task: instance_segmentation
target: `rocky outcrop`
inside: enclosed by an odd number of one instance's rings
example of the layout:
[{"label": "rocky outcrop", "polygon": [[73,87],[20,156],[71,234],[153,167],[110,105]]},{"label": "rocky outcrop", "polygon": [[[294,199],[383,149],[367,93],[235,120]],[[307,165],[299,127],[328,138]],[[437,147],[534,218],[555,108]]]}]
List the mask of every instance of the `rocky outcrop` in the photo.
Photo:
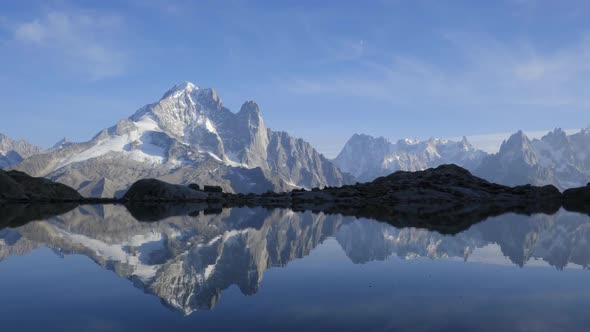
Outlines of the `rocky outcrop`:
[{"label": "rocky outcrop", "polygon": [[585,213],[590,215],[590,182],[584,187],[568,189],[563,192],[563,205],[567,210]]},{"label": "rocky outcrop", "polygon": [[379,178],[371,182],[334,188],[330,187],[322,189],[315,188],[311,191],[297,190],[284,194],[263,194],[260,198],[271,197],[278,201],[284,199],[293,202],[331,202],[353,206],[376,205],[386,207],[394,207],[400,211],[423,211],[421,212],[448,210],[460,205],[480,203],[492,204],[503,207],[543,204],[540,202],[561,202],[561,192],[553,186],[536,187],[530,185],[511,187],[495,184],[474,176],[468,171],[456,165],[443,165],[436,168],[415,172],[398,171],[388,176]]},{"label": "rocky outcrop", "polygon": [[564,191],[563,194],[564,201],[582,201],[589,202],[590,204],[590,183],[588,183],[585,187],[575,188],[569,189]]},{"label": "rocky outcrop", "polygon": [[[468,171],[455,165],[444,165],[436,168],[418,172],[408,172],[400,171],[368,183],[339,187],[315,188],[311,191],[295,190],[287,193],[239,194],[212,192],[193,190],[188,187],[173,185],[157,180],[142,180],[135,183],[123,199],[129,201],[207,202],[219,206],[231,207],[247,205],[268,207],[289,208],[299,211],[308,210],[370,218],[390,223],[399,227],[428,227],[443,233],[457,233],[486,218],[509,212],[524,214],[543,213],[555,213],[561,206],[561,193],[554,186],[536,187],[530,185],[513,187],[494,184],[474,176]],[[162,207],[158,207],[159,214],[167,214]]]},{"label": "rocky outcrop", "polygon": [[[338,187],[314,188],[310,191],[299,189],[281,193],[268,192],[263,194],[243,194],[223,193],[221,187],[205,185],[204,190],[194,189],[187,186],[172,184],[156,179],[146,179],[135,182],[122,199],[112,199],[80,198],[78,194],[59,198],[58,193],[63,186],[44,179],[32,178],[23,173],[13,171],[1,173],[0,189],[5,197],[10,196],[12,200],[45,200],[62,201],[66,199],[89,203],[111,202],[128,204],[145,203],[154,204],[150,208],[162,216],[178,209],[173,205],[180,203],[203,203],[202,212],[215,214],[222,207],[259,206],[270,208],[288,208],[298,211],[307,210],[369,218],[390,223],[399,227],[428,227],[443,233],[457,233],[486,218],[509,212],[522,214],[553,213],[564,205],[569,210],[590,213],[589,187],[569,190],[563,195],[553,186],[536,187],[529,185],[511,187],[495,184],[474,176],[468,171],[456,165],[445,165],[418,172],[399,171],[367,183]],[[157,205],[163,202],[172,203],[172,208]],[[42,187],[44,191],[34,191],[38,187]]]},{"label": "rocky outcrop", "polygon": [[32,177],[24,173],[16,171],[9,171],[7,172],[0,170],[0,201],[7,201],[26,202],[30,201],[45,202],[58,202],[79,201],[83,198],[77,191],[65,185],[43,178]]},{"label": "rocky outcrop", "polygon": [[198,190],[194,190],[186,186],[167,183],[156,179],[143,179],[134,183],[124,196],[123,199],[127,201],[204,201],[208,199],[208,194]]},{"label": "rocky outcrop", "polygon": [[419,172],[410,172],[398,171],[386,177],[382,177],[368,183],[333,188],[315,189],[311,191],[295,190],[290,193],[271,193],[245,196],[235,195],[226,195],[225,199],[234,204],[243,204],[243,200],[252,205],[287,207],[297,210],[310,210],[369,218],[390,223],[398,227],[427,227],[443,233],[455,233],[465,230],[475,223],[489,217],[509,212],[528,214],[543,212],[554,213],[561,207],[561,193],[553,186],[538,187],[528,186],[509,187],[491,183],[473,175],[468,171],[455,165],[445,165]]}]

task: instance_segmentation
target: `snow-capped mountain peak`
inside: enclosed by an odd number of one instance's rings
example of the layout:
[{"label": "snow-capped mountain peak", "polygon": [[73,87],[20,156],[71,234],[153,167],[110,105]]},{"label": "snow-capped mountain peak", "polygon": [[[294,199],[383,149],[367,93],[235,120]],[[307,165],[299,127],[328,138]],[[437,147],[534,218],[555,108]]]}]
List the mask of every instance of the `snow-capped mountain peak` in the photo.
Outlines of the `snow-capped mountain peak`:
[{"label": "snow-capped mountain peak", "polygon": [[518,132],[509,137],[509,139],[503,142],[500,148],[499,156],[506,160],[519,160],[529,165],[534,165],[538,163],[538,159],[533,150],[531,144],[531,140],[526,136],[522,130],[519,130]]},{"label": "snow-capped mountain peak", "polygon": [[568,137],[565,131],[564,131],[560,128],[556,128],[555,130],[550,132],[541,138],[541,140],[545,142],[551,146],[552,147],[558,149],[560,149],[570,144],[569,143]]},{"label": "snow-capped mountain peak", "polygon": [[193,182],[222,185],[227,191],[250,192],[261,192],[269,190],[286,190],[295,186],[308,188],[353,182],[351,178],[342,174],[334,165],[303,140],[290,137],[287,133],[275,132],[265,127],[259,107],[254,101],[246,101],[238,113],[234,113],[225,107],[214,89],[200,87],[188,81],[170,88],[160,100],[140,108],[129,118],[119,121],[115,126],[101,131],[90,141],[71,145],[61,149],[52,149],[50,153],[24,163],[21,170],[36,176],[46,176],[81,190],[94,193],[95,189],[81,188],[89,183],[96,187],[108,179],[116,191],[124,190],[132,183],[140,178],[151,177],[161,178],[169,182],[184,183]]},{"label": "snow-capped mountain peak", "polygon": [[524,133],[521,129],[518,132],[512,135],[500,145],[500,152],[516,151],[520,151],[525,150],[530,148],[531,141]]},{"label": "snow-capped mountain peak", "polygon": [[54,149],[59,149],[71,144],[73,144],[65,137],[63,138],[57,142],[51,147]]},{"label": "snow-capped mountain peak", "polygon": [[552,184],[561,189],[585,185],[590,179],[590,137],[584,129],[575,134],[567,135],[564,130],[557,128],[539,139],[530,140],[522,131],[516,133],[503,143],[498,153],[490,156],[483,161],[481,167],[474,173],[491,181],[509,185],[521,185],[526,184],[541,185]]},{"label": "snow-capped mountain peak", "polygon": [[475,149],[471,143],[469,141],[466,136],[463,136],[461,142],[461,147],[463,151],[470,151],[475,150]]},{"label": "snow-capped mountain peak", "polygon": [[173,98],[177,98],[178,97],[182,94],[190,94],[197,90],[201,89],[196,85],[190,82],[186,81],[175,85],[167,91],[166,91],[161,99]]}]

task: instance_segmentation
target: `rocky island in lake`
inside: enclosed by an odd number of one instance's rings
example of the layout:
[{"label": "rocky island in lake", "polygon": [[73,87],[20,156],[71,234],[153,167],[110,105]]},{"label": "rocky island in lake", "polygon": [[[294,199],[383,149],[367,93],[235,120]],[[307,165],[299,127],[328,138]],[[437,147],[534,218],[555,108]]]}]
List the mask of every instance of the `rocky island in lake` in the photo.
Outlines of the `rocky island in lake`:
[{"label": "rocky island in lake", "polygon": [[540,187],[530,185],[511,187],[492,183],[475,176],[465,169],[455,165],[444,165],[418,172],[398,171],[370,182],[338,187],[315,188],[311,190],[295,189],[289,192],[269,192],[261,194],[222,193],[221,187],[205,185],[193,184],[188,186],[172,184],[156,179],[137,180],[120,199],[84,198],[73,189],[46,179],[31,177],[21,172],[12,171],[0,173],[1,185],[0,203],[74,202],[78,204],[97,203],[114,203],[125,204],[134,215],[144,215],[143,210],[150,211],[149,215],[173,215],[183,210],[182,205],[199,205],[201,210],[214,213],[223,207],[256,206],[271,208],[290,208],[297,211],[305,210],[370,218],[399,226],[433,227],[442,232],[454,233],[488,217],[510,212],[525,214],[556,212],[562,205],[573,211],[588,212],[590,186],[567,190],[563,194],[555,187],[551,185]]}]

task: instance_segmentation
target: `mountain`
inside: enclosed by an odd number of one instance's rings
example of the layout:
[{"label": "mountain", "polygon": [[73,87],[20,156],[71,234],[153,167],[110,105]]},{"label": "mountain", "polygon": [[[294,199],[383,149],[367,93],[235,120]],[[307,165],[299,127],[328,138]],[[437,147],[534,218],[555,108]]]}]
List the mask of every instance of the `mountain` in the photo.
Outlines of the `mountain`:
[{"label": "mountain", "polygon": [[74,144],[68,140],[68,139],[64,137],[65,138],[63,138],[57,142],[52,146],[52,149],[60,149],[69,145]]},{"label": "mountain", "polygon": [[585,186],[590,180],[590,126],[574,134],[568,135],[562,129],[556,129],[539,139],[529,139],[521,130],[502,143],[498,153],[490,154],[474,148],[465,137],[460,142],[438,139],[430,139],[426,141],[419,141],[406,139],[393,143],[382,137],[376,138],[371,136],[355,134],[348,141],[334,162],[342,171],[350,173],[361,181],[366,182],[398,170],[417,171],[444,164],[456,164],[469,170],[475,175],[495,183],[512,186],[529,184],[540,186],[551,184],[561,189]]},{"label": "mountain", "polygon": [[195,183],[221,185],[226,192],[264,192],[269,190],[282,191],[298,187],[336,186],[353,181],[352,177],[343,173],[329,160],[319,153],[307,142],[290,136],[286,133],[274,131],[266,127],[257,104],[251,101],[244,103],[237,114],[224,107],[222,101],[214,89],[198,87],[188,81],[174,86],[156,102],[142,107],[131,116],[100,132],[88,142],[60,144],[48,152],[36,155],[23,161],[17,168],[33,176],[44,176],[71,186],[86,194],[104,197],[120,196],[134,181],[143,178],[155,178],[169,182],[182,184]]},{"label": "mountain", "polygon": [[0,204],[5,201],[12,202],[29,202],[33,201],[38,202],[70,202],[79,201],[82,197],[77,191],[63,184],[54,182],[48,179],[31,177],[24,173],[13,170],[7,171],[0,170]]},{"label": "mountain", "polygon": [[360,181],[366,182],[399,170],[408,171],[417,171],[452,163],[471,170],[477,167],[486,153],[474,148],[465,137],[459,142],[432,138],[426,141],[411,140],[407,139],[393,143],[382,137],[378,138],[362,134],[355,134],[350,138],[333,162],[343,171],[350,173]]},{"label": "mountain", "polygon": [[0,168],[5,168],[13,166],[19,163],[24,159],[36,154],[40,153],[42,149],[24,140],[14,140],[5,135],[0,133]]},{"label": "mountain", "polygon": [[491,181],[508,185],[515,185],[528,184],[539,185],[552,184],[561,189],[585,186],[590,180],[590,128],[586,128],[575,134],[567,135],[562,129],[556,129],[539,139],[530,140],[522,131],[516,133],[503,143],[498,153],[489,156],[484,159],[474,173]]}]

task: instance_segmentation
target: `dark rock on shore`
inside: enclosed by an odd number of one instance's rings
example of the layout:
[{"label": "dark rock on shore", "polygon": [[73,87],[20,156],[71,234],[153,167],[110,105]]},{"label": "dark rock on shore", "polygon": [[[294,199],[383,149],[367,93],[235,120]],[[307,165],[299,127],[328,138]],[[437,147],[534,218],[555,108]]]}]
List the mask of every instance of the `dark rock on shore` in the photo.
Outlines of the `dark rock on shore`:
[{"label": "dark rock on shore", "polygon": [[563,192],[563,197],[564,201],[584,201],[589,203],[590,205],[590,183],[589,183],[584,187],[568,189]]},{"label": "dark rock on shore", "polygon": [[211,192],[222,193],[223,191],[223,189],[219,186],[217,186],[205,185],[203,190],[206,192]]},{"label": "dark rock on shore", "polygon": [[[218,188],[206,186],[200,191],[186,186],[170,184],[156,179],[146,179],[135,182],[122,199],[80,199],[78,195],[70,195],[79,199],[80,203],[96,204],[103,203],[125,203],[134,216],[141,220],[156,220],[164,216],[181,214],[189,210],[193,213],[218,213],[222,207],[233,207],[242,206],[272,208],[288,208],[298,211],[308,210],[332,214],[340,214],[375,219],[402,227],[427,227],[443,233],[454,233],[486,218],[510,212],[522,214],[544,213],[551,214],[563,206],[569,210],[590,213],[590,186],[568,190],[563,195],[553,186],[536,187],[531,185],[512,187],[494,184],[472,175],[469,171],[454,165],[445,165],[417,172],[406,172],[400,171],[367,183],[336,187],[317,188],[311,191],[301,189],[280,193],[269,192],[262,194],[236,194],[219,192]],[[3,195],[25,200],[35,197],[44,197],[58,193],[56,188],[66,187],[44,179],[32,178],[23,173],[0,172],[0,189]],[[29,193],[36,185],[44,189],[35,196]],[[50,191],[47,187],[55,189]]]},{"label": "dark rock on shore", "polygon": [[590,182],[585,187],[575,188],[569,189],[563,192],[563,205],[565,209],[572,211],[585,213],[590,215]]},{"label": "dark rock on shore", "polygon": [[26,202],[30,201],[45,202],[58,202],[79,201],[83,197],[75,190],[65,185],[43,178],[32,177],[22,172],[12,170],[7,172],[0,170],[0,201],[17,202]]},{"label": "dark rock on shore", "polygon": [[209,196],[208,194],[198,190],[194,190],[186,186],[172,184],[154,179],[143,179],[134,183],[123,197],[123,200],[130,201],[160,201],[164,202],[181,201],[206,201]]},{"label": "dark rock on shore", "polygon": [[200,186],[199,185],[195,183],[192,183],[188,185],[189,188],[195,190],[201,190]]},{"label": "dark rock on shore", "polygon": [[140,180],[133,185],[124,197],[126,201],[207,201],[215,200],[227,206],[243,205],[317,209],[366,209],[373,211],[390,209],[398,214],[409,214],[434,215],[442,211],[461,210],[469,211],[474,205],[485,206],[487,210],[496,211],[557,209],[561,204],[561,192],[553,186],[536,187],[531,185],[512,187],[495,184],[474,176],[468,171],[455,165],[444,165],[436,168],[415,172],[396,172],[368,183],[338,187],[316,188],[311,191],[299,189],[283,193],[268,192],[260,195],[252,194],[245,195],[241,194],[219,193],[219,188],[204,185],[204,191],[193,190],[188,187],[170,184],[154,179]]},{"label": "dark rock on shore", "polygon": [[398,227],[424,227],[444,233],[457,233],[486,218],[510,212],[519,214],[554,213],[561,207],[561,192],[553,186],[538,187],[528,186],[509,187],[491,183],[475,176],[463,168],[453,165],[444,165],[436,168],[415,172],[396,172],[388,176],[379,178],[372,182],[334,188],[327,188],[308,191],[299,189],[288,193],[271,193],[238,197],[232,196],[227,200],[246,201],[251,205],[291,208],[295,210],[310,210],[318,212],[333,213],[373,219],[390,223]]},{"label": "dark rock on shore", "polygon": [[254,202],[299,205],[327,203],[349,207],[377,206],[383,208],[392,208],[401,213],[433,213],[460,208],[471,205],[484,204],[501,210],[511,208],[555,205],[559,206],[561,202],[561,193],[555,186],[536,187],[531,185],[511,187],[495,184],[474,176],[468,171],[455,165],[444,165],[436,168],[415,172],[398,171],[388,176],[379,178],[372,182],[334,188],[327,188],[313,191],[295,190],[290,193],[268,193],[253,198]]}]

